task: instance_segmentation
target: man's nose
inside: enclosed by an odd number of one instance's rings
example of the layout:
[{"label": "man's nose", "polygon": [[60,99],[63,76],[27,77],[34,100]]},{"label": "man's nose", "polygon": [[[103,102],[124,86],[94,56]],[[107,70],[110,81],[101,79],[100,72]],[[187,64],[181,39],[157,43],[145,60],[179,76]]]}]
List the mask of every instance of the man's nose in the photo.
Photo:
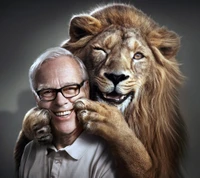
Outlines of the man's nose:
[{"label": "man's nose", "polygon": [[55,97],[55,102],[56,104],[61,106],[68,103],[70,101],[66,98],[65,98],[61,92],[58,92],[56,98]]}]

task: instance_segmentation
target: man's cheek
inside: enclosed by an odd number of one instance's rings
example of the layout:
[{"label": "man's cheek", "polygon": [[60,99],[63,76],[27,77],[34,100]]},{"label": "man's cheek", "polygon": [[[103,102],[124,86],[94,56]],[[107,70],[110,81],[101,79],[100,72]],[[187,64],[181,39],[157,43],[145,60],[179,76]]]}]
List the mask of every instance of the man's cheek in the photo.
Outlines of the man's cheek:
[{"label": "man's cheek", "polygon": [[37,104],[40,108],[49,109],[50,107],[49,103],[41,101],[37,102]]},{"label": "man's cheek", "polygon": [[80,92],[79,95],[76,96],[70,99],[71,103],[75,103],[75,101],[81,98],[86,98],[87,97],[86,93],[82,92]]}]

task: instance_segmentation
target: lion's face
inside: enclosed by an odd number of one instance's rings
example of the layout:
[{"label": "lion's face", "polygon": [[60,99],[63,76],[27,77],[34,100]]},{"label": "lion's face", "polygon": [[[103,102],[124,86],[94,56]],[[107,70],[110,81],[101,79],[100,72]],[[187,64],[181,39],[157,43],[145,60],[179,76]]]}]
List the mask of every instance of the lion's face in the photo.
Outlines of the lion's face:
[{"label": "lion's face", "polygon": [[90,71],[91,81],[92,86],[95,92],[94,95],[99,101],[103,101],[115,105],[122,111],[129,105],[130,101],[136,98],[140,89],[144,84],[146,82],[146,78],[150,75],[151,64],[154,60],[153,54],[145,41],[142,37],[139,32],[132,28],[127,29],[127,28],[112,26],[107,29],[91,40],[86,47],[89,54],[86,59],[86,64]]},{"label": "lion's face", "polygon": [[[170,85],[172,90],[179,81],[175,79],[180,77],[175,60],[175,56],[179,47],[179,37],[174,32],[170,31],[163,27],[159,27],[155,22],[150,19],[144,14],[133,7],[124,5],[118,5],[114,6],[110,5],[98,10],[94,10],[90,15],[82,15],[76,16],[71,19],[69,32],[70,38],[67,42],[63,44],[64,48],[68,49],[81,59],[82,59],[87,68],[90,77],[91,91],[91,98],[117,106],[123,113],[132,101],[133,104],[129,110],[132,110],[132,106],[140,100],[142,100],[140,106],[146,104],[145,108],[151,107],[153,98],[149,95],[154,95],[156,99],[160,99],[160,93],[168,95],[169,90],[163,90]],[[168,79],[170,75],[172,79]]]}]

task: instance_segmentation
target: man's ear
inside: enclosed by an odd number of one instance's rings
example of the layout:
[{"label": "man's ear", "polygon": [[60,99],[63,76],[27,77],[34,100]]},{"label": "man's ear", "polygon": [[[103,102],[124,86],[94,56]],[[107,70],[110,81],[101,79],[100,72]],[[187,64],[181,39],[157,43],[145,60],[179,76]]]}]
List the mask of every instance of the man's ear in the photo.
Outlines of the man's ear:
[{"label": "man's ear", "polygon": [[69,32],[70,38],[69,42],[75,42],[84,37],[89,36],[87,35],[92,35],[96,34],[101,31],[102,28],[101,23],[99,20],[89,15],[78,15],[80,16],[75,16],[71,19],[70,24]]},{"label": "man's ear", "polygon": [[163,27],[156,29],[149,33],[148,37],[147,37],[151,47],[156,47],[164,57],[165,58],[170,60],[170,59],[175,57],[179,49],[180,45],[180,38],[176,33],[172,31],[168,31],[165,27]]},{"label": "man's ear", "polygon": [[36,101],[36,102],[37,107],[40,100],[39,96],[35,93],[33,93],[35,101]]}]

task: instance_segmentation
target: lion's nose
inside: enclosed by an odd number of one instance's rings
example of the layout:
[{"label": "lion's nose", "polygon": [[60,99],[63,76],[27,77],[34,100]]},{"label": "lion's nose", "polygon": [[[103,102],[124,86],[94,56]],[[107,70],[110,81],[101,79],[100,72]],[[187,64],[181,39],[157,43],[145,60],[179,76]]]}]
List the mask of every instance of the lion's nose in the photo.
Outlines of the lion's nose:
[{"label": "lion's nose", "polygon": [[113,83],[115,86],[122,81],[127,79],[128,77],[129,79],[129,76],[122,74],[118,75],[111,73],[106,73],[104,74],[106,78],[113,82]]}]

